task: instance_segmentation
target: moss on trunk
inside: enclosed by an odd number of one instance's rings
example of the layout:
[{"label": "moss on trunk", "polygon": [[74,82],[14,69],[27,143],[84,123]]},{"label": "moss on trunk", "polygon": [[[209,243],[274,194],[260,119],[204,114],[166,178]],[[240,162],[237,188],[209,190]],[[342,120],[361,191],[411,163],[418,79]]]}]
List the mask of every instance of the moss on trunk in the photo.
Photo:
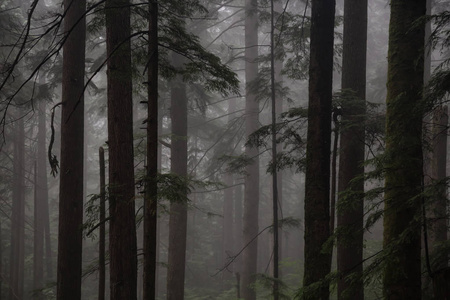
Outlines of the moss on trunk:
[{"label": "moss on trunk", "polygon": [[386,131],[386,161],[384,233],[384,249],[386,253],[386,258],[384,274],[384,295],[386,299],[421,299],[420,236],[420,218],[421,200],[420,195],[423,175],[422,150],[422,108],[421,94],[423,83],[424,25],[418,23],[418,19],[426,14],[426,0],[391,0],[391,15],[389,33],[387,100]]}]

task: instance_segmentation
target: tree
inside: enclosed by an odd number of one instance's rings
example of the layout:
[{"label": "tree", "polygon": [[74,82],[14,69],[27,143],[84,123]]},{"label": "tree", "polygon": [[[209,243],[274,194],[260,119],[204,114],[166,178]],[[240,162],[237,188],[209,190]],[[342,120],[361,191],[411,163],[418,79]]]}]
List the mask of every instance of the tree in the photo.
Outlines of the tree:
[{"label": "tree", "polygon": [[[241,290],[242,288],[241,296],[246,300],[256,300],[256,293],[253,286],[255,282],[257,269],[257,246],[259,198],[259,155],[257,147],[246,146],[245,151],[245,155],[253,161],[246,168],[246,173],[244,191],[243,233],[243,245],[245,248],[243,252],[242,263]],[[257,78],[258,70],[258,27],[257,4],[256,0],[245,0],[245,80],[246,84],[245,129],[245,134],[248,136],[258,129],[259,123],[259,106],[256,95],[250,87],[251,83]]]},{"label": "tree", "polygon": [[424,16],[426,11],[426,0],[392,0],[389,33],[387,99],[386,126],[386,145],[384,215],[384,249],[387,260],[384,269],[383,291],[385,299],[421,299],[421,256],[420,225],[419,218],[421,210],[421,189],[423,177],[422,146],[422,128],[423,110],[421,98],[423,83],[424,61],[424,33],[425,23],[419,19]]},{"label": "tree", "polygon": [[25,144],[24,121],[22,117],[19,117],[14,127],[14,146],[13,169],[13,186],[12,197],[11,220],[11,241],[10,278],[9,299],[23,299],[24,277],[24,262],[25,256],[24,252],[25,226]]},{"label": "tree", "polygon": [[339,275],[338,288],[338,299],[347,299],[351,294],[353,299],[364,299],[364,287],[362,279],[363,239],[364,181],[363,176],[364,170],[365,136],[364,118],[365,106],[366,72],[367,24],[367,0],[345,0],[344,5],[344,35],[343,39],[342,88],[344,101],[342,101],[341,110],[340,143],[338,192],[339,209],[337,213],[337,223],[338,229],[341,233],[337,240],[337,266]]},{"label": "tree", "polygon": [[106,211],[105,213],[106,197],[105,160],[104,148],[100,146],[99,151],[99,157],[100,179],[100,195],[99,222],[100,222],[99,231],[99,275],[98,300],[105,300],[105,284],[106,280],[105,269],[105,248],[105,240],[106,236],[105,231],[105,219]]},{"label": "tree", "polygon": [[[275,107],[276,114],[280,115],[283,111],[283,98],[281,90],[283,85],[283,77],[282,73],[283,65],[283,60],[275,57],[274,66],[275,95],[276,96]],[[278,204],[280,208],[279,213],[279,218],[283,218],[283,210],[282,212],[283,204],[283,171],[281,170],[277,172],[277,194],[278,192],[277,198]],[[283,257],[283,232],[282,228],[279,228],[278,235],[279,261],[281,261]],[[281,1],[274,1],[274,7],[275,15],[278,15],[277,22],[281,18],[283,11],[283,6]],[[282,152],[283,145],[279,142],[276,149],[277,155]],[[277,51],[284,51],[279,43],[275,45],[282,49],[274,49],[276,54]],[[280,30],[276,28],[275,32],[278,34],[281,34]],[[282,276],[281,272],[281,268],[279,271],[279,276]]]},{"label": "tree", "polygon": [[[186,257],[187,212],[187,190],[183,189],[178,192],[182,200],[176,201],[172,201],[170,205],[169,234],[168,266],[167,281],[167,300],[184,300],[184,288]],[[179,75],[172,81],[171,96],[171,123],[172,129],[171,152],[171,172],[187,181],[187,105],[186,86]],[[179,54],[173,54],[173,65],[177,68],[181,68],[183,60]]]},{"label": "tree", "polygon": [[130,0],[107,0],[105,4],[106,20],[107,62],[108,129],[109,163],[109,204],[110,222],[109,241],[110,263],[110,292],[112,300],[126,299],[133,300],[137,299],[137,249],[135,215],[135,192],[134,169],[133,142],[132,89],[131,50],[130,35],[131,31],[130,24]]},{"label": "tree", "polygon": [[41,225],[42,225],[43,245],[45,253],[45,263],[46,275],[44,278],[48,281],[53,280],[53,267],[52,256],[51,239],[50,228],[49,205],[47,170],[47,159],[46,136],[46,103],[42,100],[39,105],[39,120],[37,165],[38,175],[38,180],[37,184],[38,188],[38,194],[40,209],[40,218],[42,218]]},{"label": "tree", "polygon": [[273,294],[274,300],[278,300],[279,298],[279,242],[279,214],[278,210],[279,206],[279,193],[278,191],[279,185],[278,181],[277,160],[277,101],[282,103],[282,99],[277,99],[275,86],[276,86],[275,54],[276,46],[274,41],[275,31],[275,18],[274,14],[275,10],[275,4],[273,0],[271,0],[270,19],[270,54],[271,100],[271,110],[272,152],[272,162],[273,166],[272,173],[272,197],[273,219],[273,224],[274,228],[273,233]]},{"label": "tree", "polygon": [[84,144],[83,140],[84,132],[84,96],[85,48],[85,19],[84,15],[86,4],[85,0],[76,1],[64,0],[65,13],[64,24],[64,31],[67,37],[63,47],[62,109],[61,127],[60,190],[58,243],[57,290],[57,300],[81,300],[82,236],[83,202],[83,154]]},{"label": "tree", "polygon": [[330,185],[330,157],[331,135],[332,87],[333,57],[334,27],[335,0],[313,0],[311,12],[311,30],[309,76],[309,96],[305,184],[305,215],[304,219],[305,233],[305,254],[304,277],[303,282],[305,299],[320,299],[324,300],[329,298],[329,286],[325,276],[330,272],[330,261],[326,252],[332,250],[323,248],[330,235],[329,221],[330,217],[329,209]]},{"label": "tree", "polygon": [[[448,109],[446,105],[440,105],[435,107],[430,115],[425,117],[423,129],[424,129],[424,142],[428,147],[424,146],[424,187],[428,195],[427,199],[429,203],[425,221],[424,240],[425,264],[431,280],[427,280],[423,281],[424,286],[422,287],[423,293],[432,295],[435,298],[445,298],[447,284],[444,279],[447,267],[447,251],[443,251],[442,247],[447,240],[447,207],[446,184],[444,184],[446,176],[447,144]],[[431,78],[431,64],[432,48],[430,40],[432,33],[432,25],[430,19],[425,26],[425,41],[426,45],[425,49],[424,66],[424,84],[428,85]],[[426,16],[430,16],[432,12],[433,1],[427,0]],[[432,287],[429,283],[433,283]]]},{"label": "tree", "polygon": [[430,208],[429,217],[429,241],[431,254],[435,263],[432,267],[436,271],[445,268],[447,265],[446,255],[444,251],[439,251],[439,247],[443,242],[447,241],[447,203],[446,190],[445,185],[441,183],[446,177],[447,139],[448,113],[448,107],[444,105],[435,109],[433,113],[432,130],[432,142],[431,146],[432,150],[431,165],[431,172],[430,176],[436,185],[435,190]]},{"label": "tree", "polygon": [[157,190],[158,160],[158,129],[159,125],[158,110],[158,5],[157,1],[150,1],[149,16],[149,43],[148,84],[148,107],[147,130],[147,157],[146,194],[144,206],[144,289],[143,288],[144,299],[155,299],[156,295],[156,274],[157,252],[157,221],[158,217],[157,208]]},{"label": "tree", "polygon": [[[224,176],[224,183],[226,186],[223,197],[223,207],[222,238],[222,247],[223,263],[226,264],[230,258],[235,249],[235,245],[240,245],[240,240],[234,235],[235,231],[233,219],[234,221],[234,213],[233,215],[235,198],[234,193],[235,189],[233,185],[234,181],[233,179],[233,175],[231,172],[227,172]],[[228,99],[228,126],[231,127],[233,123],[233,114],[236,110],[236,98]],[[230,265],[230,267],[225,270],[223,276],[223,280],[229,281],[232,277],[234,269],[234,265]],[[237,238],[237,242],[233,241]],[[229,285],[228,281],[226,284]]]},{"label": "tree", "polygon": [[42,294],[36,290],[43,288],[44,278],[44,244],[46,216],[44,210],[48,209],[47,169],[46,166],[46,116],[46,104],[44,99],[39,102],[38,119],[38,139],[36,164],[35,169],[35,198],[34,211],[34,256],[34,288],[36,295],[36,299],[42,299]]}]

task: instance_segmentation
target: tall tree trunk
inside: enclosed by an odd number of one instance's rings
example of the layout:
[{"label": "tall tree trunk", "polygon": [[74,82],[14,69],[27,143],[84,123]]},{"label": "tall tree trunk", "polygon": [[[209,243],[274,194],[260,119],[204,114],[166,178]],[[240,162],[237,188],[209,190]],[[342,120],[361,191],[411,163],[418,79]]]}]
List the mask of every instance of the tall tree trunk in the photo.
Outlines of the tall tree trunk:
[{"label": "tall tree trunk", "polygon": [[309,70],[309,97],[307,143],[305,191],[305,260],[303,286],[306,288],[313,284],[320,284],[319,290],[309,293],[305,293],[305,299],[329,299],[329,284],[325,278],[330,271],[329,253],[324,253],[324,245],[330,235],[329,221],[330,217],[329,205],[330,193],[330,157],[331,135],[332,85],[334,28],[335,0],[312,0],[311,23],[310,61]]},{"label": "tall tree trunk", "polygon": [[[47,177],[45,177],[46,181],[44,185],[46,187],[46,193],[45,202],[42,203],[43,207],[42,208],[43,212],[44,232],[45,257],[45,264],[46,274],[45,281],[53,281],[53,256],[52,252],[50,228],[49,205],[48,190]],[[45,157],[42,158],[46,161]],[[47,176],[47,172],[46,175]]]},{"label": "tall tree trunk", "polygon": [[61,126],[61,163],[59,217],[58,242],[57,287],[57,300],[81,300],[82,239],[83,199],[83,193],[84,111],[84,99],[85,37],[86,33],[84,16],[86,4],[85,0],[76,1],[64,0],[64,7],[66,14],[64,20],[64,29],[68,36],[63,49],[62,113]]},{"label": "tall tree trunk", "polygon": [[[234,252],[237,253],[243,248],[243,203],[242,199],[243,194],[241,185],[237,185],[234,189],[234,235],[235,239],[234,244]],[[234,271],[239,283],[241,278],[240,274],[242,273],[242,260],[241,256],[238,256],[235,261]],[[239,295],[241,290],[238,290]]]},{"label": "tall tree trunk", "polygon": [[[283,74],[282,76],[283,61],[275,56],[274,68],[275,72],[276,104],[276,114],[279,116],[283,111],[283,96],[281,92],[283,84]],[[282,191],[283,183],[283,171],[281,170],[277,172],[277,183],[278,185],[277,189],[278,193],[279,213],[279,218],[282,219],[283,217],[283,195]],[[283,232],[282,228],[279,228],[278,242],[279,252],[279,259],[281,262],[283,255],[283,238],[282,234]],[[283,5],[281,1],[274,1],[274,12],[275,10],[278,21],[283,12]],[[277,153],[281,153],[283,145],[278,143],[277,148]],[[275,32],[276,34],[280,34],[278,28]],[[281,278],[281,268],[279,271],[279,275]],[[277,45],[278,47],[282,47],[282,45]]]},{"label": "tall tree trunk", "polygon": [[[259,205],[259,157],[258,148],[252,147],[246,147],[245,152],[246,156],[254,161],[246,167],[244,199],[243,226],[243,245],[245,248],[243,252],[241,281],[241,296],[246,300],[256,300],[256,294],[253,285],[256,279],[257,267],[257,244]],[[247,136],[257,130],[259,125],[259,105],[256,99],[256,94],[250,90],[250,84],[256,79],[258,72],[258,29],[257,4],[255,0],[245,0],[245,7],[245,80],[246,84],[245,131]]]},{"label": "tall tree trunk", "polygon": [[[173,202],[170,204],[169,237],[167,287],[167,300],[184,300],[184,295],[185,268],[186,260],[186,245],[187,223],[187,203],[183,202]],[[172,130],[171,153],[171,172],[185,179],[187,175],[187,103],[186,88],[179,75],[173,82],[171,93],[171,112]],[[178,54],[173,54],[174,67],[180,67],[182,59]],[[180,191],[183,196],[187,196],[187,191]]]},{"label": "tall tree trunk", "polygon": [[273,219],[273,224],[274,228],[273,233],[273,289],[273,294],[274,300],[279,300],[279,225],[279,217],[278,182],[277,159],[277,134],[276,130],[277,114],[277,106],[276,89],[275,76],[276,72],[275,67],[275,17],[274,1],[271,0],[271,20],[270,43],[270,54],[271,76],[271,111],[272,149],[272,162],[273,166],[272,173],[272,197]]},{"label": "tall tree trunk", "polygon": [[37,172],[38,174],[37,181],[38,194],[40,210],[41,226],[43,243],[44,259],[46,272],[45,281],[51,281],[53,278],[53,267],[52,258],[49,211],[49,205],[47,171],[47,159],[46,136],[47,136],[46,129],[46,105],[45,101],[39,101],[39,114],[38,137]]},{"label": "tall tree trunk", "polygon": [[386,175],[385,182],[384,245],[384,249],[390,254],[385,265],[383,286],[384,298],[389,299],[421,299],[421,257],[420,224],[417,217],[421,210],[421,197],[417,197],[421,191],[423,176],[422,141],[422,119],[421,94],[423,83],[424,61],[424,24],[415,23],[426,14],[426,0],[391,0],[391,14],[389,31],[388,69],[386,127],[386,154],[388,159],[385,164]]},{"label": "tall tree trunk", "polygon": [[134,174],[132,96],[131,45],[129,37],[131,32],[130,23],[130,0],[106,0],[106,24],[107,54],[109,58],[107,63],[108,99],[108,134],[109,156],[109,184],[110,224],[109,239],[110,261],[110,282],[111,300],[135,300],[137,296],[137,249],[135,215],[135,189]]},{"label": "tall tree trunk", "polygon": [[[44,240],[46,232],[45,224],[47,220],[46,218],[48,214],[48,198],[47,175],[47,163],[46,159],[47,155],[46,146],[46,105],[45,101],[40,101],[38,105],[39,107],[38,116],[37,157],[35,189],[36,194],[35,197],[35,229],[34,252],[35,259],[34,290],[43,288],[44,278]],[[38,296],[37,299],[42,299],[42,296]]]},{"label": "tall tree trunk", "polygon": [[[157,219],[156,246],[156,263],[155,274],[156,272],[155,279],[156,282],[155,287],[155,294],[156,298],[159,296],[161,288],[160,287],[161,269],[158,263],[160,261],[161,253],[160,248],[161,250],[161,226],[158,225],[161,224],[161,219],[159,216]],[[161,172],[162,158],[162,147],[161,143],[158,142],[157,157],[157,166],[158,172]],[[158,132],[163,129],[163,118],[162,118],[160,113],[159,113],[161,110],[159,106],[158,107]]]},{"label": "tall tree trunk", "polygon": [[447,209],[446,186],[442,181],[446,178],[447,144],[448,110],[447,106],[442,106],[433,111],[432,150],[432,158],[431,162],[432,180],[441,181],[438,186],[431,206],[430,217],[431,217],[429,231],[431,254],[434,258],[436,264],[431,267],[434,272],[444,268],[448,265],[446,253],[438,250],[438,245],[446,241],[447,239]]},{"label": "tall tree trunk", "polygon": [[34,232],[33,255],[33,299],[43,299],[42,291],[40,290],[43,286],[43,253],[44,231],[43,220],[41,214],[41,208],[39,196],[38,173],[38,165],[36,160],[34,168]]},{"label": "tall tree trunk", "polygon": [[[234,241],[235,239],[234,233],[233,214],[234,198],[233,175],[232,173],[226,173],[225,175],[224,182],[227,187],[224,191],[223,214],[223,240],[222,244],[223,264],[226,264],[231,256],[234,255],[235,245]],[[228,114],[229,114],[228,121],[228,127],[232,126],[234,117],[234,113],[236,110],[236,98],[229,99]],[[235,266],[231,265],[224,272],[223,277],[224,281],[230,281],[233,275],[234,267]],[[229,286],[229,282],[227,282],[225,287]]]},{"label": "tall tree trunk", "polygon": [[9,300],[23,299],[24,273],[24,234],[25,220],[24,216],[25,212],[25,166],[24,145],[25,141],[24,132],[24,122],[23,118],[19,118],[16,123],[15,130],[14,149],[13,172],[13,186],[11,222],[11,248],[10,271],[10,283]]},{"label": "tall tree trunk", "polygon": [[[224,182],[227,187],[224,191],[223,208],[223,226],[222,237],[223,235],[222,244],[222,263],[226,265],[228,261],[233,254],[234,247],[233,224],[233,205],[234,199],[233,192],[234,188],[232,187],[233,183],[233,177],[231,173],[227,173],[225,176]],[[226,288],[228,287],[233,274],[233,265],[231,265],[226,269],[225,269],[223,274],[224,286]],[[230,114],[230,108],[229,111]]]},{"label": "tall tree trunk", "polygon": [[[364,186],[363,172],[364,174],[365,132],[364,122],[365,106],[367,33],[367,0],[345,0],[344,7],[344,33],[343,48],[342,81],[341,87],[344,93],[350,90],[352,100],[343,103],[342,107],[341,128],[340,132],[341,136],[339,162],[338,201],[344,203],[337,214],[337,223],[338,229],[349,234],[337,238],[337,262],[339,275],[338,288],[338,299],[348,299],[350,295],[355,300],[364,299],[364,287],[362,278],[363,240]],[[345,190],[350,190],[349,196],[343,196]]]},{"label": "tall tree trunk", "polygon": [[[431,121],[425,122],[431,125],[429,136],[425,136],[426,140],[430,145],[431,151],[424,152],[424,157],[425,185],[438,184],[435,191],[427,218],[429,225],[428,229],[429,247],[431,259],[434,263],[431,267],[433,273],[447,266],[446,254],[438,249],[440,244],[447,240],[447,221],[446,217],[447,211],[446,186],[442,181],[446,176],[447,146],[448,106],[439,106],[433,112]],[[425,50],[424,77],[424,84],[427,84],[431,76],[431,46],[429,42],[431,34],[431,21],[428,21],[425,29],[425,40],[426,46]],[[433,0],[427,0],[427,16],[432,14]],[[435,297],[440,297],[435,294]]]},{"label": "tall tree trunk", "polygon": [[149,36],[149,54],[148,77],[148,108],[147,131],[147,174],[146,191],[144,207],[144,278],[143,283],[144,287],[143,291],[144,299],[148,300],[152,299],[156,299],[156,282],[157,244],[157,221],[158,217],[157,210],[157,186],[158,164],[158,124],[159,126],[158,114],[158,35],[157,31],[158,27],[158,6],[157,1],[150,1]]},{"label": "tall tree trunk", "polygon": [[105,158],[104,151],[103,147],[99,147],[99,157],[100,179],[100,207],[99,220],[100,224],[99,229],[99,275],[98,300],[105,300],[105,284],[106,280],[105,271],[106,266],[105,263],[105,217],[106,192],[105,165]]}]

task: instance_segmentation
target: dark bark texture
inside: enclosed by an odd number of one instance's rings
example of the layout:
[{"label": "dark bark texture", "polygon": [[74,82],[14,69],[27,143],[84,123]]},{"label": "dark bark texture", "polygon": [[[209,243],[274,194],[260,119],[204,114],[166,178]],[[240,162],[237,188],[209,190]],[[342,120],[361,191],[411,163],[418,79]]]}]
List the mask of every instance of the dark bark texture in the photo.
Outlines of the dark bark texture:
[{"label": "dark bark texture", "polygon": [[105,286],[106,280],[105,267],[106,269],[105,260],[105,238],[106,240],[105,233],[105,220],[106,192],[105,159],[104,148],[100,146],[99,151],[99,158],[100,180],[100,205],[99,220],[100,224],[99,229],[99,272],[98,279],[99,277],[98,295],[98,300],[105,300]]},{"label": "dark bark texture", "polygon": [[344,30],[342,76],[342,89],[345,95],[348,91],[352,100],[344,102],[342,106],[341,127],[340,133],[341,137],[339,156],[338,195],[341,209],[337,212],[337,222],[338,230],[349,233],[348,236],[337,237],[337,264],[340,275],[338,283],[338,299],[364,299],[364,287],[362,279],[363,237],[364,181],[362,177],[364,172],[365,134],[364,120],[365,108],[367,33],[367,0],[345,0],[344,9]]},{"label": "dark bark texture", "polygon": [[421,299],[421,254],[420,227],[421,199],[420,195],[423,177],[422,140],[422,129],[423,109],[421,105],[421,92],[423,84],[424,66],[424,46],[425,24],[417,21],[426,13],[426,0],[392,0],[389,35],[386,128],[386,159],[384,231],[384,250],[387,254],[384,275],[383,290],[385,299]]},{"label": "dark bark texture", "polygon": [[148,300],[156,298],[156,274],[157,252],[157,185],[158,163],[158,61],[158,35],[157,31],[158,27],[158,6],[157,1],[150,1],[149,36],[149,53],[148,76],[148,108],[147,131],[147,169],[146,194],[144,206],[144,270],[143,289],[144,299]]},{"label": "dark bark texture", "polygon": [[432,147],[431,174],[431,178],[437,182],[441,181],[436,188],[435,196],[432,200],[430,215],[430,231],[429,235],[430,241],[431,254],[435,263],[432,267],[434,271],[437,271],[446,267],[447,267],[447,254],[443,251],[438,251],[439,245],[447,240],[447,206],[446,185],[441,182],[446,179],[447,146],[448,106],[440,106],[433,113]]},{"label": "dark bark texture", "polygon": [[80,1],[64,0],[64,7],[66,14],[64,20],[64,31],[69,35],[64,45],[63,52],[62,112],[61,125],[60,199],[59,208],[58,251],[57,276],[57,300],[81,300],[82,240],[83,198],[83,156],[84,148],[83,144],[84,130],[84,99],[83,95],[84,83],[85,49],[85,20],[84,16],[86,4],[84,0]]},{"label": "dark bark texture", "polygon": [[[305,260],[303,284],[305,288],[304,299],[329,299],[329,285],[324,278],[330,271],[330,265],[329,254],[325,253],[323,247],[330,234],[329,222],[330,218],[329,208],[330,182],[330,157],[331,135],[332,85],[333,59],[335,0],[312,0],[312,9],[309,78],[309,97],[306,166],[305,197]],[[311,291],[307,288],[312,284],[320,284],[319,290]]]},{"label": "dark bark texture", "polygon": [[109,200],[110,226],[109,239],[110,261],[110,288],[111,300],[135,300],[137,296],[137,249],[135,215],[135,189],[134,174],[132,96],[132,81],[130,35],[130,0],[106,0],[106,31],[108,60],[107,64],[108,98],[108,134],[109,156]]}]

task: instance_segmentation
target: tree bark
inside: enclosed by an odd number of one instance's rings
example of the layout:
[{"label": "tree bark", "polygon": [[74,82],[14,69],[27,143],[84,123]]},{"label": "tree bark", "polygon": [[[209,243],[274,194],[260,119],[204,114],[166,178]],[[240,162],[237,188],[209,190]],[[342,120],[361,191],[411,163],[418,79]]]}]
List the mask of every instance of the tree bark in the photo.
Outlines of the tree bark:
[{"label": "tree bark", "polygon": [[[232,187],[233,183],[233,177],[231,173],[225,174],[224,184],[228,187],[224,190],[223,215],[223,230],[222,234],[223,238],[222,243],[222,264],[225,265],[234,254],[234,247],[233,224],[233,207],[234,199],[233,192],[234,188]],[[223,277],[225,287],[229,286],[230,282],[229,282],[232,277],[234,268],[233,269],[233,264],[224,270]],[[229,111],[230,114],[230,108]]]},{"label": "tree bark", "polygon": [[[170,204],[169,235],[168,264],[167,283],[167,300],[184,300],[184,295],[185,268],[186,262],[186,245],[187,223],[187,202],[173,202]],[[186,88],[180,77],[179,75],[172,83],[171,98],[171,111],[172,130],[171,153],[171,172],[183,178],[187,179],[187,103]],[[182,63],[182,58],[177,54],[173,54],[173,62],[175,67],[180,67]],[[187,191],[179,191],[183,196],[187,196]]]},{"label": "tree bark", "polygon": [[111,300],[121,300],[126,299],[133,300],[137,299],[137,249],[135,215],[135,192],[134,171],[132,97],[131,42],[129,38],[131,33],[130,22],[130,0],[106,0],[106,35],[108,60],[107,64],[108,102],[108,134],[109,156],[109,200],[110,226],[109,239],[110,261],[110,282]]},{"label": "tree bark", "polygon": [[[283,86],[283,74],[282,76],[283,60],[275,58],[274,64],[275,74],[276,104],[275,102],[276,108],[277,120],[280,120],[279,115],[284,111],[283,104],[283,96],[281,93]],[[277,171],[277,182],[278,186],[277,189],[278,193],[279,213],[279,218],[282,219],[283,217],[283,170]],[[278,229],[279,234],[278,235],[279,261],[281,261],[283,257],[283,228]],[[280,19],[283,12],[283,5],[281,1],[274,1],[274,10],[277,17],[276,21]],[[283,144],[277,144],[277,153],[281,153],[283,148]],[[279,29],[276,29],[275,33],[280,34]],[[280,268],[279,273],[280,278],[282,270],[281,270]],[[278,47],[282,47],[282,45],[278,45]],[[274,52],[277,53],[277,51]]]},{"label": "tree bark", "polygon": [[[45,100],[41,100],[38,105],[38,132],[36,169],[35,190],[35,227],[34,254],[35,258],[34,277],[34,290],[43,288],[44,280],[44,252],[46,228],[46,223],[48,215],[48,198],[47,175],[47,165],[46,159],[47,155],[46,146],[46,105]],[[42,299],[42,295],[38,295],[36,299]],[[48,274],[46,279],[49,279]]]},{"label": "tree bark", "polygon": [[37,172],[38,172],[37,183],[40,212],[39,218],[42,218],[42,222],[41,226],[43,242],[44,259],[46,272],[45,281],[51,281],[53,278],[53,267],[52,256],[49,211],[49,205],[47,171],[47,158],[46,137],[47,135],[46,130],[46,105],[45,101],[39,101],[39,112],[38,139]]},{"label": "tree bark", "polygon": [[271,148],[272,156],[272,162],[273,166],[272,173],[272,194],[273,224],[274,228],[273,233],[273,284],[272,288],[274,300],[279,300],[279,219],[278,179],[277,160],[277,134],[276,130],[277,116],[277,104],[276,89],[276,85],[275,78],[276,74],[275,65],[275,22],[275,7],[274,0],[271,0],[271,20],[270,43],[270,54],[271,76],[271,110],[272,150]]},{"label": "tree bark", "polygon": [[309,79],[309,97],[308,120],[306,164],[305,197],[305,260],[303,286],[306,288],[313,284],[320,284],[319,290],[309,292],[305,291],[304,299],[329,299],[329,284],[324,277],[330,272],[330,265],[329,254],[324,252],[323,247],[330,235],[329,223],[330,219],[329,203],[330,197],[330,157],[331,135],[332,85],[333,59],[335,0],[313,0],[312,4]]},{"label": "tree bark", "polygon": [[[364,118],[365,108],[367,38],[367,0],[345,0],[344,9],[344,33],[343,48],[342,81],[341,87],[344,95],[350,91],[352,100],[344,102],[341,108],[341,136],[339,161],[338,202],[344,202],[342,209],[337,212],[337,229],[349,233],[345,236],[337,237],[337,262],[339,275],[338,288],[338,299],[348,299],[350,295],[355,300],[364,299],[364,286],[362,278],[363,241],[364,183],[363,175],[364,171],[365,135]],[[344,191],[352,191],[344,195]]]},{"label": "tree bark", "polygon": [[[244,192],[243,233],[243,245],[245,248],[242,255],[241,295],[246,300],[256,300],[256,294],[253,285],[255,282],[257,270],[257,250],[258,240],[256,237],[258,233],[259,197],[259,156],[258,149],[254,147],[245,147],[245,153],[248,158],[252,159],[252,163],[246,166],[246,172]],[[258,72],[258,33],[257,4],[255,0],[246,0],[245,5],[245,78],[246,86],[245,129],[246,137],[258,129],[259,123],[259,103],[257,102],[255,93],[250,90],[250,84],[256,79]]]},{"label": "tree bark", "polygon": [[156,299],[156,282],[157,244],[157,186],[158,164],[158,62],[158,35],[157,31],[158,27],[158,6],[157,1],[150,1],[149,36],[149,53],[148,76],[148,108],[147,131],[147,170],[146,193],[144,208],[144,277],[143,283],[144,285],[143,294],[145,300]]},{"label": "tree bark", "polygon": [[426,14],[426,0],[392,0],[389,33],[387,99],[386,126],[386,134],[385,195],[384,232],[384,248],[389,254],[384,271],[383,290],[385,299],[421,299],[421,251],[419,214],[421,213],[421,197],[417,197],[421,191],[423,176],[422,141],[422,125],[423,113],[421,105],[421,93],[423,85],[424,61],[424,40],[425,24],[415,23]]},{"label": "tree bark", "polygon": [[84,107],[84,99],[83,95],[84,85],[85,49],[85,20],[84,16],[86,4],[84,0],[79,1],[65,0],[63,5],[66,12],[64,20],[64,30],[68,36],[63,48],[62,114],[61,125],[60,199],[59,208],[58,250],[57,279],[57,300],[81,300],[82,240],[83,198],[83,167]]},{"label": "tree bark", "polygon": [[431,255],[435,264],[432,265],[432,271],[438,271],[448,266],[447,255],[442,250],[438,251],[439,245],[447,240],[447,208],[446,185],[442,182],[446,177],[447,145],[448,109],[447,106],[441,106],[433,112],[432,148],[431,167],[432,172],[431,177],[438,184],[434,199],[433,198],[429,216],[429,241]]},{"label": "tree bark", "polygon": [[33,299],[43,299],[42,291],[40,290],[43,286],[43,253],[44,231],[43,220],[41,214],[41,205],[39,197],[38,172],[38,165],[36,160],[34,167],[34,227],[33,259]]},{"label": "tree bark", "polygon": [[[243,194],[241,185],[237,185],[234,189],[234,235],[235,239],[234,244],[234,252],[237,253],[242,249],[243,245],[243,203],[242,199]],[[242,273],[242,257],[238,256],[235,260],[234,272],[239,283],[241,278],[240,274]],[[237,293],[240,294],[240,289]]]},{"label": "tree bark", "polygon": [[11,248],[10,271],[10,281],[9,300],[23,299],[24,277],[24,239],[25,217],[25,151],[24,122],[23,118],[19,118],[16,123],[15,130],[13,168],[13,185],[11,223]]},{"label": "tree bark", "polygon": [[[234,181],[232,173],[226,173],[225,175],[224,182],[227,188],[224,191],[223,214],[223,243],[222,241],[223,264],[227,264],[228,260],[235,254],[235,244],[234,240],[236,239],[234,235],[234,217],[233,213],[234,209],[234,192],[235,188],[233,186]],[[228,121],[228,126],[232,126],[234,117],[234,113],[236,110],[236,98],[229,99],[228,114],[229,114]],[[228,281],[233,277],[234,267],[234,263],[224,270],[223,276],[226,286],[230,286]]]},{"label": "tree bark", "polygon": [[105,300],[105,284],[106,280],[105,271],[105,234],[105,213],[106,191],[105,166],[105,160],[104,151],[103,147],[99,147],[99,158],[100,180],[100,209],[99,220],[100,224],[99,229],[99,275],[98,300]]}]

